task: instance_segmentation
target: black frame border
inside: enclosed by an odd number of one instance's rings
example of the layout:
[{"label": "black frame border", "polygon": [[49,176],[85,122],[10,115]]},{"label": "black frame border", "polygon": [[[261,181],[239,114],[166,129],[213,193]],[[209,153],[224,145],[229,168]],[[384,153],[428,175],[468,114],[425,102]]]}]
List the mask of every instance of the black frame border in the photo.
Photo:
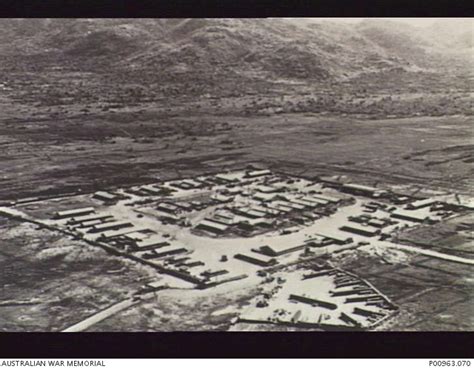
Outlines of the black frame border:
[{"label": "black frame border", "polygon": [[[242,333],[202,332],[169,333],[0,333],[0,358],[336,358],[473,358],[474,336],[471,332],[456,333],[450,332],[419,332],[403,333],[399,332],[341,333],[328,332],[322,333],[290,333],[246,332]],[[225,17],[233,18],[290,17],[473,17],[473,1],[457,0],[379,0],[161,0],[93,0],[89,1],[65,0],[3,0],[0,9],[0,17],[20,18],[36,18],[47,17],[58,18],[81,17],[128,18],[139,17],[202,18]]]},{"label": "black frame border", "polygon": [[427,359],[442,358],[473,358],[474,336],[471,332],[460,333],[392,332],[369,332],[365,333],[347,332],[289,332],[285,333],[263,332],[173,332],[168,333],[0,333],[0,358],[7,358],[423,358]]},{"label": "black frame border", "polygon": [[472,1],[464,0],[360,0],[172,0],[81,0],[3,0],[0,9],[0,16],[15,18],[41,17],[72,18],[82,17],[127,18],[133,17],[194,18],[203,18],[224,17],[233,18],[286,17],[469,17],[474,15],[474,6]]}]

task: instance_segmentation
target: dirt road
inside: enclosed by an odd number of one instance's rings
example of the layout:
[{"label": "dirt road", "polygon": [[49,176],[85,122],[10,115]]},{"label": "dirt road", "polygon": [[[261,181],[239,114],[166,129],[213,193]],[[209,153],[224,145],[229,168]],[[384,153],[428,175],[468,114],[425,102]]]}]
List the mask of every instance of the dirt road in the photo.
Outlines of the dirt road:
[{"label": "dirt road", "polygon": [[381,243],[377,244],[405,251],[419,254],[444,260],[449,261],[470,265],[474,265],[474,259],[471,259],[442,253],[434,251],[411,246],[395,244],[387,242],[383,242],[385,243]]},{"label": "dirt road", "polygon": [[142,300],[137,300],[133,298],[129,298],[113,305],[89,317],[84,320],[73,325],[63,330],[62,332],[79,332],[87,330],[90,327],[104,320],[109,317],[114,315],[134,305],[138,304]]}]

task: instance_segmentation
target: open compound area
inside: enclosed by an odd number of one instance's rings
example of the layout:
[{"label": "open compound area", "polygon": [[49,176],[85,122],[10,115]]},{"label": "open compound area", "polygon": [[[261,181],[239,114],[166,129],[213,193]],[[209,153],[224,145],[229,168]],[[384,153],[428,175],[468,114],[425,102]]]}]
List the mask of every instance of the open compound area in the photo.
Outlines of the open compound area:
[{"label": "open compound area", "polygon": [[[49,262],[68,257],[71,247],[84,248],[92,264],[111,259],[118,264],[127,263],[116,271],[126,279],[125,267],[141,274],[136,268],[145,268],[147,276],[124,282],[122,297],[83,314],[85,322],[70,320],[55,328],[70,331],[92,330],[127,313],[153,304],[153,300],[177,292],[181,289],[202,291],[203,296],[219,295],[230,288],[239,295],[240,306],[230,309],[225,326],[234,330],[268,325],[285,329],[347,330],[380,329],[404,317],[402,300],[421,292],[415,288],[400,296],[393,296],[383,281],[383,273],[366,276],[365,267],[377,268],[377,264],[413,271],[418,279],[418,271],[437,271],[439,263],[465,272],[466,284],[472,283],[468,276],[473,267],[470,207],[440,198],[422,198],[399,193],[388,186],[380,185],[376,187],[328,179],[298,177],[251,165],[239,170],[206,174],[192,178],[181,178],[64,197],[19,199],[0,208],[2,216],[10,222],[21,222],[21,226],[36,227],[31,231],[41,243],[43,234],[53,233],[57,244],[64,238],[70,240],[62,247],[48,245],[39,253],[50,257]],[[453,223],[461,247],[450,251],[406,241],[417,230]],[[379,260],[372,265],[350,265],[354,253]],[[472,294],[464,292],[460,297],[460,302],[472,300]],[[446,270],[447,276],[459,275]],[[470,317],[466,323],[470,327],[473,321]],[[38,305],[31,301],[25,306]],[[206,320],[213,316],[209,310]]]}]

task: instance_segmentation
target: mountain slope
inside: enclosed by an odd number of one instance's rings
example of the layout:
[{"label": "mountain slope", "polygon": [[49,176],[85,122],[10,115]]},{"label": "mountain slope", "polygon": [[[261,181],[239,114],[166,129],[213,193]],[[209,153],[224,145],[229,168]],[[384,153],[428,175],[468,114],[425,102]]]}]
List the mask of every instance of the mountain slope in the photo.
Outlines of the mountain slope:
[{"label": "mountain slope", "polygon": [[0,54],[12,61],[9,65],[14,67],[23,66],[27,69],[32,66],[37,70],[58,67],[92,71],[99,73],[115,71],[124,75],[141,71],[166,81],[176,78],[188,79],[197,78],[202,82],[239,77],[251,80],[264,80],[335,81],[348,80],[361,74],[384,74],[393,71],[424,71],[445,73],[447,68],[452,66],[470,69],[472,41],[467,33],[453,35],[462,51],[448,53],[450,57],[445,57],[446,47],[451,42],[446,35],[442,41],[430,39],[435,29],[422,30],[393,22],[370,20],[355,25],[326,22],[303,22],[281,19],[26,19],[2,19],[0,23]]}]

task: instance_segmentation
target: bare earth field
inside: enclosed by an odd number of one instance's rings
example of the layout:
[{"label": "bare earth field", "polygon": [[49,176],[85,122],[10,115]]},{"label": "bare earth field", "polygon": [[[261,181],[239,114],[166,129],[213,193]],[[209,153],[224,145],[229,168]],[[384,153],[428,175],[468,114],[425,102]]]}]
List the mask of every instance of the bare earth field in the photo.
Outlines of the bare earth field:
[{"label": "bare earth field", "polygon": [[62,120],[8,119],[0,122],[0,200],[43,194],[68,193],[80,190],[87,192],[100,188],[153,181],[156,177],[165,178],[188,176],[235,167],[247,162],[263,161],[274,169],[309,175],[335,173],[346,174],[369,183],[376,181],[421,184],[426,187],[456,190],[461,193],[471,193],[473,166],[472,124],[469,117],[458,116],[442,117],[419,117],[377,120],[302,114],[291,114],[251,117],[194,115],[184,118],[150,114],[119,113],[112,115],[78,117]]}]

